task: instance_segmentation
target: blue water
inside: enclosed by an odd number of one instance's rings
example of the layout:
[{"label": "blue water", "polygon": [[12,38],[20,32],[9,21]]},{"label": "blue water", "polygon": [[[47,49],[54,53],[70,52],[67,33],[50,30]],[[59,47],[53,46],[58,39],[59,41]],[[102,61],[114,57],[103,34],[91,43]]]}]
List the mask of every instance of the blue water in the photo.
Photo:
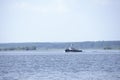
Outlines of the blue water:
[{"label": "blue water", "polygon": [[0,80],[120,80],[120,54],[91,54],[82,54],[84,53],[71,54],[61,53],[63,55],[59,55],[60,53],[58,54],[54,54],[38,55],[0,55]]}]

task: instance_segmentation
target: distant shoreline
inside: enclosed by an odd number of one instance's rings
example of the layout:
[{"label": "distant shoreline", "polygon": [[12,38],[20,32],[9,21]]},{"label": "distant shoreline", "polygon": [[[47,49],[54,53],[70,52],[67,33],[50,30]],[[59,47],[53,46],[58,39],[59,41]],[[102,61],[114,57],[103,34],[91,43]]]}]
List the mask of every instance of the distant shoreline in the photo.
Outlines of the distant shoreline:
[{"label": "distant shoreline", "polygon": [[0,51],[27,51],[36,50],[40,50],[45,49],[43,50],[54,49],[65,49],[69,47],[70,47],[71,44],[73,44],[73,48],[74,47],[78,49],[93,49],[108,50],[120,50],[120,41],[88,41],[84,42],[59,42],[55,43],[57,42],[50,43],[46,42],[47,43],[43,42],[45,43],[38,42],[34,43],[4,43],[0,44]]}]

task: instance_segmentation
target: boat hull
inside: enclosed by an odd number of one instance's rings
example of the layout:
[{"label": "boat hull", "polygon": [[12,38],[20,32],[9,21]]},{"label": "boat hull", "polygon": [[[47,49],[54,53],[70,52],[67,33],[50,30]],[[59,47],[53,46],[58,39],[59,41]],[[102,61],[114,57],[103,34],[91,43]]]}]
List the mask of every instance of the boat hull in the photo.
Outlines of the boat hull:
[{"label": "boat hull", "polygon": [[66,49],[65,52],[82,52],[82,50],[72,50]]}]

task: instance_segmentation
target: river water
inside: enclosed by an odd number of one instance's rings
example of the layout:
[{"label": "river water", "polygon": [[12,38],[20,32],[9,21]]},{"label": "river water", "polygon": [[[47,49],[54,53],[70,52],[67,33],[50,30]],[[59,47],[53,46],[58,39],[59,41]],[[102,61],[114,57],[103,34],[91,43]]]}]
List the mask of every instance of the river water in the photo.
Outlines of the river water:
[{"label": "river water", "polygon": [[[73,53],[55,52],[44,52],[39,54],[39,52],[18,52],[0,52],[0,80],[120,80],[120,56],[119,52],[93,52]],[[20,55],[21,54],[23,55]]]}]

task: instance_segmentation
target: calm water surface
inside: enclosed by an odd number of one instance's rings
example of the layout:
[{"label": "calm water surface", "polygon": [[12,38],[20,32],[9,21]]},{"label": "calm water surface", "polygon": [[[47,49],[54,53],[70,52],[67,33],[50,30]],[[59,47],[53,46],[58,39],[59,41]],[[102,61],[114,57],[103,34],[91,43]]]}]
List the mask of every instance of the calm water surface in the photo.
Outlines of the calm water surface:
[{"label": "calm water surface", "polygon": [[[8,55],[9,54],[13,52],[7,52],[7,55],[2,55],[4,54],[1,51],[0,60],[0,80],[120,80],[120,54],[116,53],[117,52],[112,52],[112,54],[100,54],[96,52],[93,52],[97,54],[94,54],[90,53],[90,52],[86,54],[87,53],[65,53],[61,52],[57,53],[57,52],[53,54],[49,54],[49,51],[47,54],[43,55],[27,55],[30,53],[28,52],[21,55],[15,55],[15,52],[14,55]],[[33,54],[35,53],[33,52],[32,52]],[[18,54],[17,52],[16,54]]]}]

